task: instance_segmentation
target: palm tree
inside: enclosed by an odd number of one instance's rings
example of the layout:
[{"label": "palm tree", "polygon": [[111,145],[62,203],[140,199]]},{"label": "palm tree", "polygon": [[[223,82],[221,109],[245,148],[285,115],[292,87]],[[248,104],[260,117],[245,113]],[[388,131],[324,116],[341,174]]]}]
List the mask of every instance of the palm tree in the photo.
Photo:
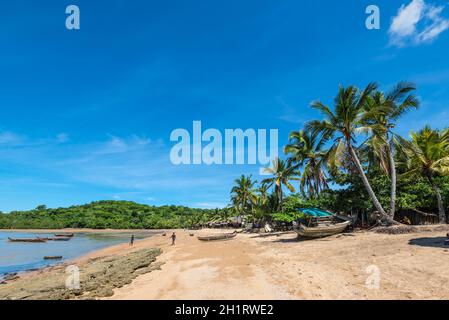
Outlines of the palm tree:
[{"label": "palm tree", "polygon": [[282,186],[286,186],[291,192],[295,192],[295,188],[291,185],[290,180],[299,180],[300,171],[298,169],[299,165],[284,161],[278,157],[273,162],[273,167],[265,168],[265,172],[273,176],[263,180],[262,183],[268,187],[275,186],[275,192],[277,196],[278,202],[277,210],[282,212],[283,208],[283,191]]},{"label": "palm tree", "polygon": [[300,188],[302,193],[314,197],[318,195],[323,190],[328,188],[328,185],[325,173],[325,166],[328,152],[324,148],[324,146],[327,141],[326,139],[321,139],[319,134],[316,132],[309,132],[303,130],[299,131],[295,131],[290,134],[289,141],[290,143],[285,147],[284,152],[291,155],[291,160],[303,167],[303,171],[300,183]]},{"label": "palm tree", "polygon": [[449,174],[449,129],[441,130],[434,130],[427,126],[418,132],[411,134],[411,141],[407,141],[403,140],[403,150],[406,157],[404,163],[407,170],[406,174],[418,173],[427,179],[432,187],[436,196],[438,205],[440,223],[446,223],[446,216],[441,192],[435,181],[435,177],[439,175],[445,175]]},{"label": "palm tree", "polygon": [[340,86],[339,91],[334,101],[335,105],[334,112],[327,106],[318,101],[312,103],[312,107],[318,110],[324,115],[325,119],[321,121],[317,120],[311,121],[306,125],[306,130],[311,130],[312,132],[321,134],[324,139],[333,139],[334,143],[328,153],[333,154],[347,152],[349,154],[375,207],[382,217],[382,220],[388,223],[394,223],[386,213],[372,188],[357,154],[354,145],[356,137],[359,133],[367,133],[371,129],[363,124],[364,109],[369,97],[377,88],[376,84],[370,83],[363,91],[353,86],[346,87]]},{"label": "palm tree", "polygon": [[255,191],[257,192],[252,204],[252,214],[253,222],[259,222],[262,220],[266,219],[270,212],[269,205],[268,190],[268,186],[264,184],[263,184]]},{"label": "palm tree", "polygon": [[269,188],[266,184],[262,184],[257,188],[256,193],[257,191],[256,196],[252,205],[252,208],[253,216],[258,219],[263,219],[267,217],[271,211],[270,201],[269,194]]},{"label": "palm tree", "polygon": [[243,215],[249,212],[252,204],[255,200],[255,193],[254,186],[256,182],[252,180],[252,175],[248,176],[242,175],[240,178],[235,180],[235,186],[231,190],[231,200],[237,212],[241,215]]},{"label": "palm tree", "polygon": [[224,207],[226,208],[221,209],[218,214],[219,217],[222,222],[228,222],[230,215],[231,211],[232,213],[232,208],[228,207]]},{"label": "palm tree", "polygon": [[397,142],[397,136],[393,130],[396,126],[397,120],[408,111],[418,108],[419,104],[418,100],[414,95],[409,93],[417,89],[414,84],[404,82],[400,82],[386,95],[380,91],[374,92],[367,100],[365,107],[366,113],[364,117],[364,121],[372,130],[370,139],[366,143],[368,153],[371,153],[372,158],[378,162],[381,168],[391,179],[390,209],[389,214],[391,219],[394,218],[396,202],[396,185],[397,179],[395,159],[395,145]]}]

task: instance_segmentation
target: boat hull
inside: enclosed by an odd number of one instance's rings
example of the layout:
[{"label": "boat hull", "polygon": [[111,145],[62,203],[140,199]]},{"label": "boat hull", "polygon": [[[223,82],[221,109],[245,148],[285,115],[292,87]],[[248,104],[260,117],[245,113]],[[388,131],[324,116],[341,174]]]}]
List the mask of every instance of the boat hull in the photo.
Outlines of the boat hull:
[{"label": "boat hull", "polygon": [[67,237],[69,238],[74,237],[74,234],[72,233],[68,234],[54,234],[54,237],[63,237],[67,238]]},{"label": "boat hull", "polygon": [[46,241],[46,239],[38,238],[34,239],[26,239],[28,238],[18,239],[8,238],[8,241],[11,242],[17,242],[34,243],[45,243]]},{"label": "boat hull", "polygon": [[307,227],[301,223],[296,230],[299,236],[309,238],[320,238],[329,236],[337,234],[343,232],[350,224],[349,220],[344,222],[330,225],[323,225],[315,227]]},{"label": "boat hull", "polygon": [[233,234],[225,234],[206,236],[198,236],[198,240],[203,241],[213,241],[226,240],[231,239],[236,237],[236,233],[231,233]]},{"label": "boat hull", "polygon": [[53,237],[49,238],[43,238],[49,241],[67,241],[71,240],[71,237]]}]

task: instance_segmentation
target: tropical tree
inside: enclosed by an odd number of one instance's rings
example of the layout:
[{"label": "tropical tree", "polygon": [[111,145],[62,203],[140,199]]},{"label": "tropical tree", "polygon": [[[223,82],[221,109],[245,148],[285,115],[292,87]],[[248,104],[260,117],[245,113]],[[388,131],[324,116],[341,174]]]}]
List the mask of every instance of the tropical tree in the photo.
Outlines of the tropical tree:
[{"label": "tropical tree", "polygon": [[295,192],[295,188],[293,186],[289,181],[295,180],[299,180],[300,173],[298,164],[294,164],[290,161],[285,161],[279,158],[274,159],[271,167],[267,168],[266,167],[264,171],[272,176],[263,180],[262,184],[266,185],[269,188],[274,185],[276,195],[278,201],[277,210],[282,212],[283,208],[283,186],[287,187],[291,192]]},{"label": "tropical tree", "polygon": [[405,174],[418,174],[426,178],[433,189],[437,199],[440,223],[446,223],[446,217],[444,204],[441,191],[435,180],[437,176],[449,174],[449,129],[441,130],[434,130],[427,126],[416,133],[411,133],[411,141],[402,140],[402,151],[405,156],[403,164],[405,165],[406,170]]},{"label": "tropical tree", "polygon": [[325,169],[328,152],[324,147],[327,140],[322,138],[318,132],[306,131],[303,130],[299,131],[290,132],[289,140],[289,144],[285,146],[284,152],[290,156],[292,161],[303,167],[303,171],[300,182],[300,189],[304,196],[306,194],[313,198],[319,195],[321,191],[328,188],[328,184],[326,178]]},{"label": "tropical tree", "polygon": [[267,219],[272,211],[272,208],[270,199],[269,188],[267,184],[262,184],[257,188],[256,193],[255,201],[252,205],[252,213],[254,220],[258,220],[259,221],[265,219]]},{"label": "tropical tree", "polygon": [[235,209],[240,215],[244,215],[252,210],[251,209],[252,203],[254,203],[256,198],[255,191],[255,185],[256,181],[253,181],[251,175],[249,176],[242,175],[240,178],[235,180],[235,184],[231,191],[231,200]]},{"label": "tropical tree", "polygon": [[364,116],[365,124],[371,128],[371,135],[364,148],[366,152],[371,156],[370,158],[378,163],[383,171],[389,176],[391,181],[390,198],[390,208],[389,215],[393,220],[396,209],[396,199],[397,179],[395,157],[395,145],[398,141],[398,136],[394,131],[397,122],[400,117],[412,109],[418,108],[419,102],[415,95],[410,93],[416,89],[414,84],[404,82],[400,82],[386,95],[380,91],[376,91],[368,97],[365,107],[366,112]]},{"label": "tropical tree", "polygon": [[372,188],[359,158],[357,154],[355,144],[357,135],[361,133],[368,133],[370,129],[363,121],[365,113],[365,106],[370,96],[377,88],[376,84],[370,83],[363,91],[353,86],[346,87],[340,86],[339,91],[334,100],[334,111],[319,101],[313,102],[311,106],[321,112],[325,118],[324,120],[314,120],[306,124],[306,130],[321,134],[323,138],[333,140],[333,144],[329,151],[334,157],[344,153],[348,153],[359,174],[360,177],[375,207],[381,216],[383,221],[389,223],[394,223],[390,217],[386,213]]}]

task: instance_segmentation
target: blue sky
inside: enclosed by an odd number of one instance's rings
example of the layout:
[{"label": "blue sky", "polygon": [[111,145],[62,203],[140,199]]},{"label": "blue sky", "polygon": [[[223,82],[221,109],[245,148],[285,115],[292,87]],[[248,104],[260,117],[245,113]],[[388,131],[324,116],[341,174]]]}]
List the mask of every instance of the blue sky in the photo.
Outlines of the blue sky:
[{"label": "blue sky", "polygon": [[[397,131],[405,135],[427,124],[441,128],[449,124],[449,5],[446,1],[428,0],[376,0],[381,12],[381,30],[365,29],[365,8],[373,1],[260,1],[123,1],[31,1],[17,0],[0,3],[0,210],[29,209],[43,203],[53,208],[104,199],[121,199],[156,205],[177,204],[206,208],[226,205],[233,180],[242,173],[258,176],[259,166],[173,166],[170,161],[170,133],[177,128],[191,129],[193,120],[200,120],[205,128],[279,129],[280,145],[286,144],[289,131],[300,129],[305,121],[319,116],[307,106],[316,98],[330,104],[339,84],[363,86],[374,80],[387,89],[400,80],[416,81],[422,103],[421,109],[404,117]],[[81,30],[70,31],[65,28],[65,7],[70,4],[77,4],[81,11]]]}]

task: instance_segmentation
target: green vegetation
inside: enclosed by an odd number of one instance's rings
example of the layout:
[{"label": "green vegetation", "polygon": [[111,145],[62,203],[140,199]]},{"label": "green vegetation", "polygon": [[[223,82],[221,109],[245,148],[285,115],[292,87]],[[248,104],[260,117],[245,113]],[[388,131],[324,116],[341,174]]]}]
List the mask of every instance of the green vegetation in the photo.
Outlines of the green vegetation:
[{"label": "green vegetation", "polygon": [[183,228],[205,223],[215,219],[220,219],[228,213],[224,210],[217,210],[195,209],[178,206],[167,206],[157,207],[145,205],[127,201],[100,201],[84,205],[65,208],[49,209],[44,206],[39,206],[34,210],[18,212],[12,212],[8,214],[0,214],[0,228],[7,229],[14,228],[35,229],[62,228],[86,228],[103,229],[107,228],[118,229],[150,229]]}]

